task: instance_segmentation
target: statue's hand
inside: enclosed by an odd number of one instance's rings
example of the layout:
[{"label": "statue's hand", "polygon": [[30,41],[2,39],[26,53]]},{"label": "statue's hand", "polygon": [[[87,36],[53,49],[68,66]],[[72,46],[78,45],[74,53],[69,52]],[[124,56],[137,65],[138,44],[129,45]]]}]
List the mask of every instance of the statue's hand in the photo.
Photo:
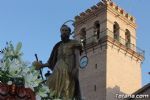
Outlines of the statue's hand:
[{"label": "statue's hand", "polygon": [[31,64],[36,67],[35,68],[37,71],[38,69],[39,71],[40,67],[41,69],[43,64],[37,61],[35,61]]}]

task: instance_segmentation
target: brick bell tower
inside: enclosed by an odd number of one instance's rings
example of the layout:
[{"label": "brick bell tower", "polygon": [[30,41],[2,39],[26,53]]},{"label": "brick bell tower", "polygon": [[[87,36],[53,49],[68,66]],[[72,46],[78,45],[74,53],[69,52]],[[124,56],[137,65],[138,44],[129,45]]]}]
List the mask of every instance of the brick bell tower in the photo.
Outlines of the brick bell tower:
[{"label": "brick bell tower", "polygon": [[[79,15],[75,17],[75,39],[81,41],[79,40],[84,39],[86,42],[86,47],[87,55],[89,59],[87,67],[83,69],[80,69],[79,77],[81,90],[82,95],[84,100],[117,100],[116,95],[117,94],[130,94],[134,92],[140,88],[141,86],[141,62],[143,61],[144,57],[144,51],[136,47],[136,27],[135,18],[127,13],[123,9],[119,7],[114,3],[110,0],[104,0],[102,1],[83,12]],[[85,54],[83,53],[80,58]]]}]

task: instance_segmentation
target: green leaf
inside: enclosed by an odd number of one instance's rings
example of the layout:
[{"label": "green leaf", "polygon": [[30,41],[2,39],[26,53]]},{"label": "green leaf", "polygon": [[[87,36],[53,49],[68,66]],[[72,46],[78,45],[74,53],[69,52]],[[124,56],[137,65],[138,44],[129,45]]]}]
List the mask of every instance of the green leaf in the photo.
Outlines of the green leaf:
[{"label": "green leaf", "polygon": [[19,42],[16,47],[16,53],[17,55],[20,51],[22,47],[22,43],[20,42]]},{"label": "green leaf", "polygon": [[13,44],[11,42],[10,44],[10,50],[14,53],[15,53]]}]

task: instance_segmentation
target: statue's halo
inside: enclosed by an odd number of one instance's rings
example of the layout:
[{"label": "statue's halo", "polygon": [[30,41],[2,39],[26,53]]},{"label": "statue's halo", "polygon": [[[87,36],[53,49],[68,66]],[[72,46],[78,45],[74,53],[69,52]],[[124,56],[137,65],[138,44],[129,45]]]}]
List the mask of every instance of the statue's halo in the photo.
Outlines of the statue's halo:
[{"label": "statue's halo", "polygon": [[73,35],[74,34],[74,30],[75,24],[74,26],[75,21],[73,20],[67,20],[66,23],[65,21],[63,25],[66,25],[72,29],[70,30],[73,30],[70,35]]}]

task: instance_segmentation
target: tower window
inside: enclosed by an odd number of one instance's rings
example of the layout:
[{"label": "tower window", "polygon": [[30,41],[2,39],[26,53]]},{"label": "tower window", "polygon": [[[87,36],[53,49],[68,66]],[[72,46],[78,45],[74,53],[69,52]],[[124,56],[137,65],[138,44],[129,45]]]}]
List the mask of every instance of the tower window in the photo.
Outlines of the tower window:
[{"label": "tower window", "polygon": [[127,29],[126,28],[125,35],[125,43],[126,47],[130,48],[131,39],[131,35],[129,30]]},{"label": "tower window", "polygon": [[94,24],[94,34],[98,40],[100,37],[100,25],[99,21],[96,21]]},{"label": "tower window", "polygon": [[84,46],[86,43],[86,29],[84,28],[83,27],[80,31],[80,39]]},{"label": "tower window", "polygon": [[119,41],[119,30],[120,28],[118,23],[116,21],[113,26],[113,30],[114,38],[115,39]]},{"label": "tower window", "polygon": [[97,69],[97,64],[95,64],[95,69]]},{"label": "tower window", "polygon": [[80,39],[86,39],[86,29],[84,28],[82,28],[80,32]]},{"label": "tower window", "polygon": [[98,90],[97,89],[96,85],[94,85],[94,91]]}]

